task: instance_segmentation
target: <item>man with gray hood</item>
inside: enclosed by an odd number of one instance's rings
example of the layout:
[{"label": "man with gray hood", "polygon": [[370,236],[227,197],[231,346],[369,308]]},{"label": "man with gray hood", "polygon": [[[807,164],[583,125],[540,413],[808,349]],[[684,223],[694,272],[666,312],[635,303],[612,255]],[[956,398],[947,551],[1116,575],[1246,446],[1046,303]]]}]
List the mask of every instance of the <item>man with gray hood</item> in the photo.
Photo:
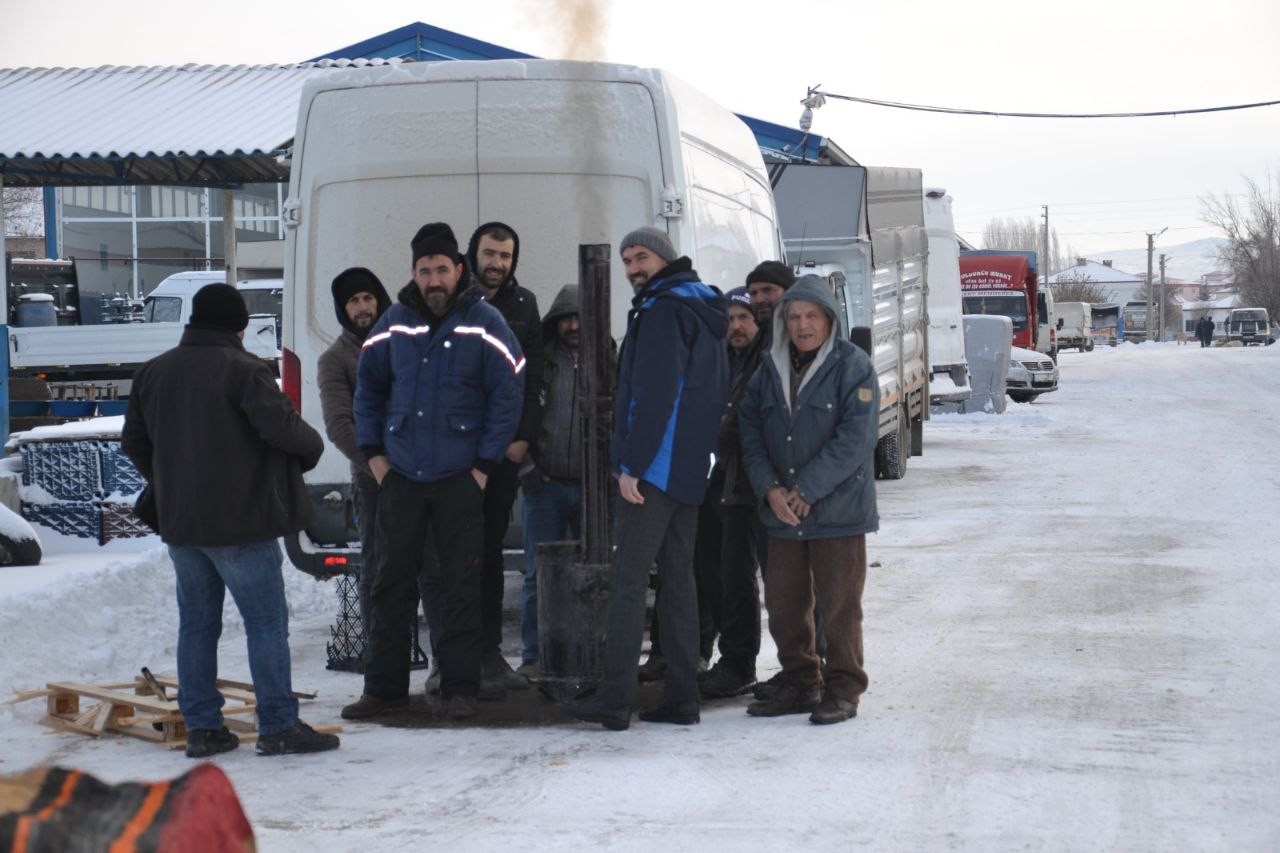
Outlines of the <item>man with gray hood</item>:
[{"label": "man with gray hood", "polygon": [[[783,670],[783,682],[770,697],[750,704],[748,713],[757,717],[809,712],[812,723],[837,723],[856,716],[859,698],[869,684],[863,663],[861,598],[867,572],[865,534],[879,529],[872,464],[878,424],[878,380],[869,358],[861,349],[840,337],[836,303],[826,279],[806,274],[780,300],[772,323],[773,343],[750,382],[739,412],[743,458],[769,538],[765,596],[769,625]],[[814,596],[823,613],[827,653],[824,667],[815,649]]]}]

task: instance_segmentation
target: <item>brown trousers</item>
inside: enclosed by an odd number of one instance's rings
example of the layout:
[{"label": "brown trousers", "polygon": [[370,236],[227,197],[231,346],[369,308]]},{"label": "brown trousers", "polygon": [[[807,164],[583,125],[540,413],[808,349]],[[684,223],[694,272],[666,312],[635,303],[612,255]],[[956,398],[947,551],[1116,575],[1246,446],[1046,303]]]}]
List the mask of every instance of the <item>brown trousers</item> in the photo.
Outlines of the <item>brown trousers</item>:
[{"label": "brown trousers", "polygon": [[[842,699],[855,702],[868,687],[868,677],[864,669],[861,598],[865,584],[867,567],[865,535],[804,541],[770,537],[765,592],[769,629],[777,647],[779,660],[785,674],[799,685],[825,684],[825,689]],[[827,660],[824,668],[815,650],[815,590],[824,620]]]}]

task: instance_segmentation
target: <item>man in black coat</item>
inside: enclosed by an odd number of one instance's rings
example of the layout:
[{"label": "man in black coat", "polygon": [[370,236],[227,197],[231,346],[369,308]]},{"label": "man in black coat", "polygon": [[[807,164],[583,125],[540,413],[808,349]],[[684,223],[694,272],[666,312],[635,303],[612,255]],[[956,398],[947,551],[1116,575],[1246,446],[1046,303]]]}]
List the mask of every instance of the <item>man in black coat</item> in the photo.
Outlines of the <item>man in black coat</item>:
[{"label": "man in black coat", "polygon": [[324,441],[292,408],[267,365],[244,350],[241,339],[249,317],[243,298],[233,286],[212,283],[196,293],[190,319],[178,346],[144,364],[134,376],[122,436],[122,449],[146,479],[154,499],[159,534],[168,547],[175,571],[179,616],[177,660],[180,686],[178,701],[188,732],[187,756],[199,758],[234,749],[239,739],[222,724],[222,695],[217,688],[217,653],[225,592],[229,589],[244,622],[258,715],[258,755],[327,751],[339,747],[336,735],[318,733],[297,718],[297,699],[292,695],[287,611],[278,538],[304,528],[311,510],[301,474],[318,464]]},{"label": "man in black coat", "polygon": [[[491,472],[485,491],[481,613],[483,645],[482,684],[486,695],[501,693],[503,689],[527,689],[530,685],[524,676],[516,674],[502,654],[502,604],[504,585],[503,541],[509,525],[518,485],[518,471],[524,463],[531,443],[538,438],[542,379],[539,368],[526,371],[522,414],[516,435],[507,450],[505,460]],[[540,368],[544,361],[541,323],[535,294],[518,284],[515,273],[519,258],[519,237],[511,226],[497,221],[483,224],[472,234],[466,256],[467,263],[482,287],[485,299],[500,312],[515,336],[528,364]]]}]

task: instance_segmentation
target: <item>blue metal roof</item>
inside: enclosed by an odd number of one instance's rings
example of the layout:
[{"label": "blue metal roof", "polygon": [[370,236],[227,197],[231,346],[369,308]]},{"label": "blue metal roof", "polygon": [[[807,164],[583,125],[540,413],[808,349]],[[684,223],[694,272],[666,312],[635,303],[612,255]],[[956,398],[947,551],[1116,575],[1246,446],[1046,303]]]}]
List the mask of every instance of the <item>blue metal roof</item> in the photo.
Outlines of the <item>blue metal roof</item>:
[{"label": "blue metal roof", "polygon": [[536,57],[419,22],[416,22],[314,58],[311,62],[325,59],[390,58],[412,59],[418,61],[513,59]]}]

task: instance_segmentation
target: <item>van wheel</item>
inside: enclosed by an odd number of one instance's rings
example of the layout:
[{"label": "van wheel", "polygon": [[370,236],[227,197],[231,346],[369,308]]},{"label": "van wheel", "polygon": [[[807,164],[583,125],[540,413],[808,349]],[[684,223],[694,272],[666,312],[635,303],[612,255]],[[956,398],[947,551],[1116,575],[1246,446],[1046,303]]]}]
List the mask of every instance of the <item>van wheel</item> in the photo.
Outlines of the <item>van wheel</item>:
[{"label": "van wheel", "polygon": [[898,414],[898,425],[894,432],[881,438],[876,447],[875,458],[876,477],[880,479],[895,480],[905,477],[907,461],[910,454],[911,442],[910,423],[905,411],[900,410]]},{"label": "van wheel", "polygon": [[39,564],[42,558],[42,550],[39,540],[8,535],[0,532],[0,565],[29,566]]}]

